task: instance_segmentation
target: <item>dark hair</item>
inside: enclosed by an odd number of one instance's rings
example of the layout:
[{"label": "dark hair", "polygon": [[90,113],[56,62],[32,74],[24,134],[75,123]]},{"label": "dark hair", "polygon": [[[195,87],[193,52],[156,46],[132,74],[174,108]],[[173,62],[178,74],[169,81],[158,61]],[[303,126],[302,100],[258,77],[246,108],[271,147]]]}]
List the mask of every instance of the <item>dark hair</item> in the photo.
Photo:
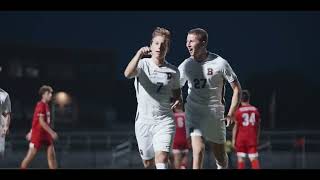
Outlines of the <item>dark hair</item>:
[{"label": "dark hair", "polygon": [[250,92],[247,90],[242,90],[242,101],[244,102],[248,102],[250,99]]},{"label": "dark hair", "polygon": [[207,45],[208,43],[208,35],[207,31],[203,30],[205,29],[199,28],[194,28],[196,29],[192,29],[187,33],[190,34],[194,34],[198,36],[200,41],[204,41]]},{"label": "dark hair", "polygon": [[40,97],[42,97],[42,95],[46,92],[51,92],[52,94],[53,90],[52,87],[51,87],[47,85],[44,85],[40,87],[39,92]]}]

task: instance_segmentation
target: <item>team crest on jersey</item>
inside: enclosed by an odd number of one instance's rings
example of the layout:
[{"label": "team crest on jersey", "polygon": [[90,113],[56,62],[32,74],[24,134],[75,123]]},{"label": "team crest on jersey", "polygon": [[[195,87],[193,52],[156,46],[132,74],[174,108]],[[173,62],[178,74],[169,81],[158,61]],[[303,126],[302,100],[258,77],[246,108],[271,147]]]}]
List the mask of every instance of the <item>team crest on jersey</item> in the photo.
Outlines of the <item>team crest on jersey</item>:
[{"label": "team crest on jersey", "polygon": [[171,73],[167,73],[167,79],[171,79],[172,78],[172,74]]},{"label": "team crest on jersey", "polygon": [[213,69],[212,68],[208,68],[207,71],[207,75],[213,75]]}]

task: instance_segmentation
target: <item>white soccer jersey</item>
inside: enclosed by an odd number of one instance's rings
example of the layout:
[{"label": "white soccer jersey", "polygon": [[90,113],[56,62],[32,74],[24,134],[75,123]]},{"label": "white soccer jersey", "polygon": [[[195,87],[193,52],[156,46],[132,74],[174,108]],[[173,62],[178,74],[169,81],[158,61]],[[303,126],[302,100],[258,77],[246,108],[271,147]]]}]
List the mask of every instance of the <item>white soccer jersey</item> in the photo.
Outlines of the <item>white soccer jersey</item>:
[{"label": "white soccer jersey", "polygon": [[3,124],[2,113],[7,113],[11,112],[11,104],[10,100],[9,95],[7,92],[0,88],[0,125],[1,125],[0,127],[2,127]]},{"label": "white soccer jersey", "polygon": [[179,69],[181,77],[180,80],[180,86],[182,87],[188,80],[188,92],[187,103],[192,104],[197,106],[202,105],[207,107],[219,105],[223,105],[224,103],[225,83],[227,80],[230,84],[238,78],[226,60],[216,54],[209,52],[207,59],[201,62],[198,62],[190,58],[186,59],[180,64]]},{"label": "white soccer jersey", "polygon": [[173,97],[172,90],[180,88],[179,83],[180,78],[180,74],[178,68],[172,65],[165,61],[165,64],[159,67],[155,64],[151,58],[144,58],[139,61],[137,68],[138,74],[136,75],[134,84],[135,86],[136,94],[138,105],[138,112],[137,116],[147,123],[153,123],[156,118],[157,117],[170,114],[172,116],[172,112],[170,108],[170,98]]}]

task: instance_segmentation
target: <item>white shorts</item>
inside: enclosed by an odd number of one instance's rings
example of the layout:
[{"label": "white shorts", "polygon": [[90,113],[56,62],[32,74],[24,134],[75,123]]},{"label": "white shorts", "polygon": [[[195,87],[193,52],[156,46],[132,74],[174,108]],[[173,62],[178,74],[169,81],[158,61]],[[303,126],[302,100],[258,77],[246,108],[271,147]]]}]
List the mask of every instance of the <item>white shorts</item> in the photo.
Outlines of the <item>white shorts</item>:
[{"label": "white shorts", "polygon": [[224,105],[209,108],[209,107],[202,108],[198,106],[190,106],[187,102],[185,107],[186,113],[186,125],[187,135],[188,137],[193,136],[201,136],[205,138],[206,140],[219,144],[224,144],[226,141],[226,127],[224,119]]},{"label": "white shorts", "polygon": [[149,160],[155,157],[155,151],[159,151],[170,152],[172,145],[175,132],[175,125],[174,120],[170,117],[166,117],[161,123],[157,123],[151,124],[143,123],[143,120],[139,119],[135,122],[135,133],[138,144],[139,151],[142,159],[145,160]]},{"label": "white shorts", "polygon": [[185,154],[189,152],[189,149],[182,149],[184,150],[178,149],[172,149],[172,153],[175,154],[181,154],[179,153]]},{"label": "white shorts", "polygon": [[5,136],[0,136],[0,153],[4,153],[5,151]]},{"label": "white shorts", "polygon": [[249,154],[241,152],[237,152],[237,156],[244,158],[246,158],[247,154],[249,158],[257,158],[259,156],[258,152],[254,153],[247,153]]}]

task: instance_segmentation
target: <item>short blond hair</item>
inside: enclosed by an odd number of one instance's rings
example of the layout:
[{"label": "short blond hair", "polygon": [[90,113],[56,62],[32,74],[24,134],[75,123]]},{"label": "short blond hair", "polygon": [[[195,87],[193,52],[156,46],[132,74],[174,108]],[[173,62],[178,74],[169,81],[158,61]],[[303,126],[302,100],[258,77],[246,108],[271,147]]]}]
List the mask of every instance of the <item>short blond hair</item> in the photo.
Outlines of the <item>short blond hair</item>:
[{"label": "short blond hair", "polygon": [[46,92],[51,92],[52,94],[53,90],[52,87],[47,85],[44,85],[40,87],[39,92],[40,97],[42,97],[42,95]]},{"label": "short blond hair", "polygon": [[158,27],[156,27],[152,34],[152,37],[151,44],[153,39],[155,39],[153,38],[157,36],[161,36],[165,37],[166,41],[167,39],[168,47],[170,47],[171,34],[170,31],[164,28]]}]

